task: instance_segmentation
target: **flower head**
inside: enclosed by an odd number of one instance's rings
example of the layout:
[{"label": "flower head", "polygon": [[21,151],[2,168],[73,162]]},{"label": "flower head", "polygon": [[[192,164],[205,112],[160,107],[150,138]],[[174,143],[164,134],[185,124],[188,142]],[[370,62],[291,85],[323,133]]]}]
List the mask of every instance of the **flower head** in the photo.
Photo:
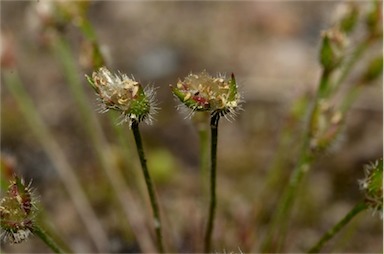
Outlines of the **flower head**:
[{"label": "flower head", "polygon": [[364,166],[365,172],[365,178],[359,181],[360,188],[364,192],[365,196],[365,201],[368,206],[374,211],[372,213],[379,212],[381,219],[383,216],[383,160],[381,159],[369,164]]},{"label": "flower head", "polygon": [[117,73],[119,74],[112,74],[106,67],[102,67],[97,71],[92,73],[92,77],[86,76],[89,82],[97,94],[101,103],[102,112],[105,112],[111,109],[121,112],[122,116],[122,122],[128,122],[131,124],[133,120],[139,122],[144,121],[148,123],[152,123],[152,115],[156,110],[154,98],[155,93],[153,88],[143,89],[140,83],[130,78],[125,74]]},{"label": "flower head", "polygon": [[2,241],[8,241],[12,243],[19,243],[27,239],[33,230],[35,213],[36,212],[35,201],[35,197],[33,191],[30,187],[30,183],[26,185],[24,181],[16,176],[9,187],[5,197],[2,198],[0,202],[0,216],[1,220],[0,225],[2,230],[1,237]]},{"label": "flower head", "polygon": [[224,76],[214,77],[211,76],[205,71],[198,74],[189,74],[183,81],[179,80],[176,87],[172,87],[172,91],[177,98],[186,106],[191,109],[193,114],[196,111],[207,111],[213,114],[219,114],[224,117],[228,114],[233,117],[241,107],[241,97],[238,92],[235,78],[233,74],[232,74],[230,79],[226,79]]}]

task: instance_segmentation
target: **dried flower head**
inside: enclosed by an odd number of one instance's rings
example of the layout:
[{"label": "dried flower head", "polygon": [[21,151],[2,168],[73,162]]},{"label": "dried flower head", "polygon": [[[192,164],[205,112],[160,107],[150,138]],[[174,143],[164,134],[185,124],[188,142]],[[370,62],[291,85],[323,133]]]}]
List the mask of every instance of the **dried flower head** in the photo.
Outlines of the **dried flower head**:
[{"label": "dried flower head", "polygon": [[219,114],[226,117],[228,115],[233,118],[241,108],[241,97],[238,92],[235,78],[233,73],[228,81],[224,76],[214,77],[211,76],[205,71],[198,74],[189,74],[182,82],[180,79],[175,88],[171,85],[173,94],[186,106],[192,110],[191,115],[196,111],[209,111],[212,115]]},{"label": "dried flower head", "polygon": [[34,193],[30,186],[31,183],[25,184],[24,180],[15,176],[9,187],[5,197],[2,198],[0,202],[0,214],[1,220],[0,224],[2,232],[1,233],[1,238],[3,241],[7,241],[11,243],[19,243],[27,239],[33,230],[36,208],[35,204],[36,200]]},{"label": "dried flower head", "polygon": [[365,174],[365,178],[359,181],[360,189],[364,192],[365,196],[365,201],[368,206],[372,209],[374,214],[377,212],[379,213],[381,220],[383,217],[383,158],[374,162],[364,166]]},{"label": "dried flower head", "polygon": [[98,95],[102,107],[101,111],[105,112],[111,109],[121,112],[122,116],[122,122],[127,122],[131,125],[133,121],[151,123],[153,118],[152,117],[156,110],[155,102],[154,98],[155,94],[153,87],[151,87],[144,89],[139,82],[129,78],[126,74],[112,74],[106,67],[102,67],[98,71],[93,72],[92,77],[86,76],[89,82]]}]

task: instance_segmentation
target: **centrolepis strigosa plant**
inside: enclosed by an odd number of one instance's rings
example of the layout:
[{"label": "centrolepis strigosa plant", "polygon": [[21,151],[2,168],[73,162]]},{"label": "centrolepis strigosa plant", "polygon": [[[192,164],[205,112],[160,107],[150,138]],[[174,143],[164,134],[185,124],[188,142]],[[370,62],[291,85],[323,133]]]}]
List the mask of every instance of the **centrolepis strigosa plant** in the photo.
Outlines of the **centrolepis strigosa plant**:
[{"label": "centrolepis strigosa plant", "polygon": [[187,108],[191,110],[189,115],[192,115],[196,112],[209,112],[211,116],[210,118],[211,138],[211,158],[210,181],[210,203],[207,223],[204,242],[204,252],[208,252],[211,251],[211,242],[215,216],[216,202],[216,176],[217,154],[218,130],[218,124],[221,116],[233,118],[241,108],[242,99],[238,91],[238,89],[234,74],[228,79],[224,76],[212,77],[205,70],[198,74],[190,74],[183,80],[179,80],[176,87],[171,86],[172,92]]}]

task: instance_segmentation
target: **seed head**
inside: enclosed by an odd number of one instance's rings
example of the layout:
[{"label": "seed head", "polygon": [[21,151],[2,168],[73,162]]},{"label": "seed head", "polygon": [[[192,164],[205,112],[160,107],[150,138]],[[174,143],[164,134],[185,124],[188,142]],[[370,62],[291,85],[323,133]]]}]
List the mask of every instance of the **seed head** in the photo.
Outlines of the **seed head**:
[{"label": "seed head", "polygon": [[365,178],[359,181],[360,189],[364,192],[365,196],[365,201],[368,206],[372,209],[374,214],[377,212],[379,213],[381,220],[383,217],[383,158],[374,162],[364,166],[365,174]]},{"label": "seed head", "polygon": [[24,180],[16,176],[9,187],[5,197],[2,198],[0,202],[0,216],[1,220],[0,224],[2,232],[1,233],[1,238],[3,241],[7,241],[11,243],[19,243],[27,239],[31,233],[33,228],[36,209],[35,203],[36,199],[32,189],[30,188],[30,184],[25,184]]},{"label": "seed head", "polygon": [[205,71],[198,74],[189,74],[183,81],[181,80],[177,83],[176,87],[171,86],[173,94],[186,106],[192,110],[192,114],[196,111],[209,111],[212,115],[219,114],[226,117],[228,115],[233,118],[241,108],[241,97],[238,92],[235,78],[233,74],[232,74],[230,79],[226,79],[224,76],[214,77],[211,76]]},{"label": "seed head", "polygon": [[106,67],[102,67],[97,71],[93,72],[92,77],[86,76],[88,81],[96,92],[101,103],[101,112],[105,112],[111,109],[121,112],[122,116],[122,122],[127,122],[131,125],[133,121],[139,122],[144,121],[150,124],[152,121],[152,114],[156,112],[156,108],[154,99],[155,93],[154,89],[152,88],[143,89],[140,83],[130,78],[125,74],[117,73],[119,74],[112,74]]}]

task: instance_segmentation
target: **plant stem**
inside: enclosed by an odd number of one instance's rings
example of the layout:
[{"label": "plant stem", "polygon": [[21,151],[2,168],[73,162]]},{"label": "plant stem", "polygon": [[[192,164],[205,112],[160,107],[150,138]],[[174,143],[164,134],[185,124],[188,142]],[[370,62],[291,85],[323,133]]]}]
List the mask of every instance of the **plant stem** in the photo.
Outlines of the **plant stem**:
[{"label": "plant stem", "polygon": [[323,235],[321,239],[307,252],[310,253],[318,253],[326,242],[333,238],[335,235],[337,233],[346,225],[358,214],[362,211],[364,211],[367,207],[368,206],[364,203],[359,203],[341,220],[333,227]]},{"label": "plant stem", "polygon": [[367,49],[369,49],[370,44],[373,42],[370,37],[367,37],[367,38],[359,43],[359,44],[352,53],[351,57],[347,63],[344,66],[338,78],[333,86],[332,90],[329,90],[329,92],[334,93],[338,92],[337,91],[345,80],[355,65],[356,63],[362,56]]},{"label": "plant stem", "polygon": [[[106,139],[101,126],[89,104],[76,68],[76,63],[73,56],[67,41],[58,33],[52,45],[52,49],[57,56],[63,67],[64,73],[68,81],[69,88],[78,106],[78,110],[81,115],[84,128],[93,144],[102,169],[105,173],[115,195],[113,198],[118,202],[120,210],[124,213],[124,217],[130,226],[142,251],[148,252],[152,252],[156,249],[150,238],[150,234],[146,228],[142,226],[144,222],[144,218],[136,215],[140,214],[138,205],[135,203],[132,191],[127,185],[121,172],[108,155],[108,151],[110,147]],[[123,229],[127,235],[130,235],[125,226]],[[122,132],[121,127],[115,127],[116,133],[118,129]],[[110,117],[112,123],[114,119]]]},{"label": "plant stem", "polygon": [[139,128],[139,122],[133,121],[131,126],[133,133],[142,169],[148,192],[153,212],[153,222],[154,224],[158,250],[160,253],[164,253],[164,249],[162,240],[161,223],[158,204],[154,188],[147,166],[144,152],[140,133]]},{"label": "plant stem", "polygon": [[200,167],[201,187],[203,195],[202,194],[203,198],[207,197],[208,192],[209,176],[209,149],[208,151],[209,143],[209,128],[206,124],[206,122],[209,118],[209,113],[207,112],[202,112],[194,116],[195,120],[195,122],[199,137],[199,146]]},{"label": "plant stem", "polygon": [[262,252],[269,252],[273,242],[275,248],[274,251],[279,251],[283,246],[291,213],[292,207],[294,202],[298,187],[307,171],[308,171],[314,159],[310,150],[311,130],[311,123],[317,109],[319,101],[326,96],[326,92],[329,88],[330,73],[323,70],[319,83],[319,84],[309,116],[302,140],[301,148],[296,166],[292,172],[288,184],[283,191],[283,195],[278,204],[277,211],[273,216],[270,228],[269,228],[261,248]]},{"label": "plant stem", "polygon": [[5,84],[15,99],[29,126],[41,143],[45,151],[48,155],[65,187],[69,195],[73,202],[75,207],[79,214],[96,247],[100,251],[105,251],[108,245],[107,237],[90,203],[74,170],[67,160],[63,151],[46,124],[44,122],[36,110],[32,100],[25,90],[18,74],[16,70],[8,70],[4,72]]},{"label": "plant stem", "polygon": [[220,120],[220,114],[214,114],[211,118],[210,126],[211,128],[211,160],[210,183],[210,202],[209,213],[206,231],[205,238],[205,243],[204,252],[207,253],[211,250],[211,243],[212,233],[214,225],[215,212],[216,204],[216,176],[217,154],[218,128],[219,118]]},{"label": "plant stem", "polygon": [[42,229],[37,225],[34,225],[33,230],[32,228],[32,233],[36,235],[49,247],[56,253],[67,253],[60,247],[59,247],[57,243]]},{"label": "plant stem", "polygon": [[[271,226],[267,234],[266,239],[263,244],[261,248],[263,252],[268,252],[277,251],[282,248],[285,237],[294,199],[296,195],[298,187],[309,168],[311,163],[313,159],[307,151],[307,141],[302,146],[299,161],[296,166],[292,173],[288,184],[283,192],[283,195],[279,203],[277,210],[272,219]],[[273,244],[276,249],[271,249]]]}]

